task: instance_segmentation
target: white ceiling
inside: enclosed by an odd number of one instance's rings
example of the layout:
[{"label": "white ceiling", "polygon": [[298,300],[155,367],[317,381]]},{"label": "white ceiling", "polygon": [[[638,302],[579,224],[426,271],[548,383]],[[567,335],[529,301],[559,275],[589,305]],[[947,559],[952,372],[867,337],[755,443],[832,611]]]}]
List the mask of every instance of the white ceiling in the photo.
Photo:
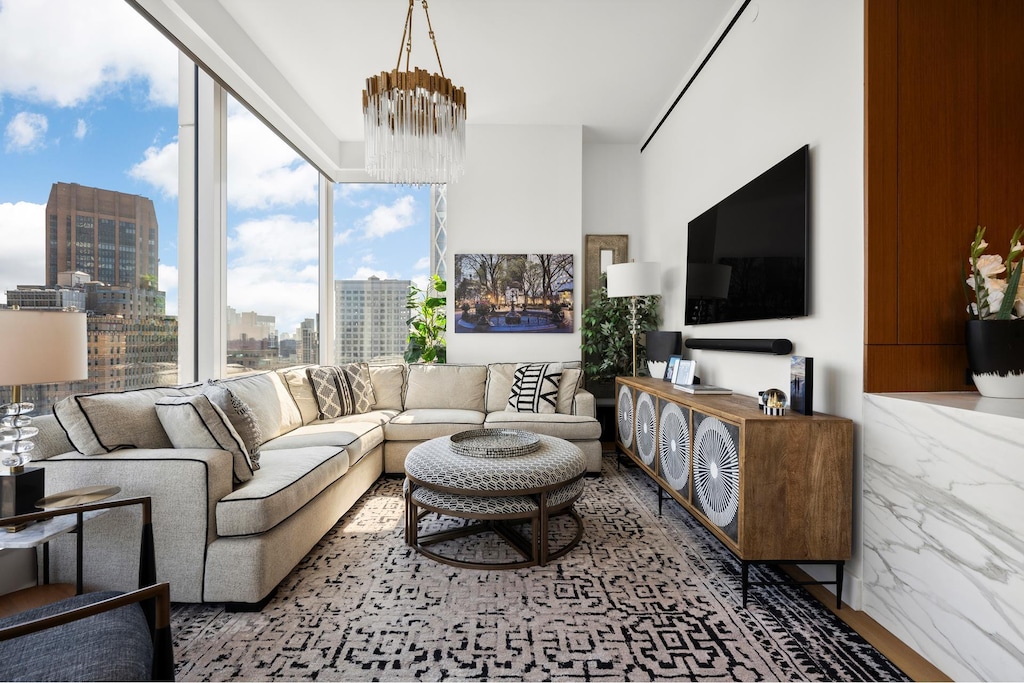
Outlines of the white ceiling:
[{"label": "white ceiling", "polygon": [[[467,91],[468,124],[579,125],[588,141],[642,144],[679,92],[685,80],[736,11],[737,0],[434,0],[428,7],[446,76]],[[396,67],[408,0],[126,0],[147,15],[296,147],[303,155],[335,180],[342,170],[362,165],[350,144],[362,141],[361,93],[367,76]],[[415,1],[412,65],[437,71],[437,64],[426,30],[420,0]]]}]

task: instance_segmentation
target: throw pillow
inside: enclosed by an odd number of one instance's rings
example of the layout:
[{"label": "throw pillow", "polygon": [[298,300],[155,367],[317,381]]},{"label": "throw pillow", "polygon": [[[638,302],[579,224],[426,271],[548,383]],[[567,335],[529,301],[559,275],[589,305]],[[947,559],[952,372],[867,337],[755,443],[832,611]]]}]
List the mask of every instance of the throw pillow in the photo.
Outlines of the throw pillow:
[{"label": "throw pillow", "polygon": [[222,385],[211,381],[202,388],[202,393],[227,416],[236,432],[241,439],[254,469],[259,469],[260,449],[263,442],[262,432],[253,412],[247,404],[239,398],[229,389]]},{"label": "throw pillow", "polygon": [[575,395],[581,385],[582,375],[582,370],[578,368],[563,368],[559,386],[556,412],[562,414],[573,414],[574,410]]},{"label": "throw pillow", "polygon": [[252,479],[254,470],[241,438],[232,426],[228,416],[204,394],[188,396],[160,398],[155,405],[156,413],[174,448],[209,448],[229,451],[233,457],[233,478],[235,483],[242,483]]},{"label": "throw pillow", "polygon": [[349,363],[341,367],[351,393],[353,402],[352,413],[357,414],[365,413],[372,409],[376,401],[373,387],[370,376],[368,364],[364,363]]},{"label": "throw pillow", "polygon": [[352,413],[352,395],[345,374],[334,366],[315,366],[307,369],[308,376],[314,392],[318,408],[318,420],[333,419]]},{"label": "throw pillow", "polygon": [[53,408],[53,413],[77,451],[85,455],[98,455],[125,448],[167,448],[172,445],[156,414],[154,403],[163,396],[181,396],[181,391],[171,388],[153,388],[139,390],[70,396],[56,403]]},{"label": "throw pillow", "polygon": [[521,364],[516,368],[506,410],[510,412],[556,413],[559,384],[563,369],[560,364],[535,363],[533,364]]}]

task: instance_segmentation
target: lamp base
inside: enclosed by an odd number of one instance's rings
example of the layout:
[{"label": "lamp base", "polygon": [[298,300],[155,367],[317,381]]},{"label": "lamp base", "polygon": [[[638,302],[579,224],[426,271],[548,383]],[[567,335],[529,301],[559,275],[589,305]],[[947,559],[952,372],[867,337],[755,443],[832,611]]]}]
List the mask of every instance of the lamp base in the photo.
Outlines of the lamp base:
[{"label": "lamp base", "polygon": [[[38,511],[34,503],[45,496],[45,469],[40,467],[27,467],[22,472],[8,474],[0,473],[0,517],[9,517]],[[21,531],[27,524],[3,527],[9,532]]]}]

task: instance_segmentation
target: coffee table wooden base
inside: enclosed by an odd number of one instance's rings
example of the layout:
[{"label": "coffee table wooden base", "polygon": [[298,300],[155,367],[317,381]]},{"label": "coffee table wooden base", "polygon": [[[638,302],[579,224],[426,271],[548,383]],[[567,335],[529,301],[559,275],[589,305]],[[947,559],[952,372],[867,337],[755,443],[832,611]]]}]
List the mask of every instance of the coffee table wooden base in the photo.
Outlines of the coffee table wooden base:
[{"label": "coffee table wooden base", "polygon": [[[436,561],[455,566],[474,569],[511,569],[542,565],[563,555],[573,549],[582,538],[584,527],[583,520],[573,508],[574,499],[556,509],[548,509],[546,514],[535,513],[527,517],[492,518],[480,519],[468,513],[417,505],[407,493],[406,501],[407,519],[406,542],[420,553]],[[507,562],[474,562],[436,552],[428,547],[447,541],[474,536],[491,532],[502,539],[521,556],[522,560]],[[553,550],[549,547],[550,517],[570,516],[576,530],[574,536],[565,544]],[[423,535],[419,535],[419,521],[430,512],[463,520],[464,524],[447,529]],[[518,529],[525,521],[530,523],[532,537],[527,537]]]}]

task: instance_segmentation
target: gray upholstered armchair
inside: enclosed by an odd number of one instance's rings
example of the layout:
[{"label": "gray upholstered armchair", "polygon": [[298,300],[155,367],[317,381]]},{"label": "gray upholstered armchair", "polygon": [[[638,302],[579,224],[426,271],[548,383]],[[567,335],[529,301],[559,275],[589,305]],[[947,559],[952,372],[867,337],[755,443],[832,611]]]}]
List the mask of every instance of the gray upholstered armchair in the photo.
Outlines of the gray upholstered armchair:
[{"label": "gray upholstered armchair", "polygon": [[84,512],[134,505],[142,505],[143,517],[139,579],[140,589],[128,592],[96,592],[77,595],[0,619],[0,680],[77,681],[116,680],[174,680],[174,666],[170,627],[170,596],[168,583],[155,584],[155,568],[150,499],[146,497],[109,501],[0,519],[0,527],[65,515],[77,515],[80,526]]}]

